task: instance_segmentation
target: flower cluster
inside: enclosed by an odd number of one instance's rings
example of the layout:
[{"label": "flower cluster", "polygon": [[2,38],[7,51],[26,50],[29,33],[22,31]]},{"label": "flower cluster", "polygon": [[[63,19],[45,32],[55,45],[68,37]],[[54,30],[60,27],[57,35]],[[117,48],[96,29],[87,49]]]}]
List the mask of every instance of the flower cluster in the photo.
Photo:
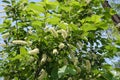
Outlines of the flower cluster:
[{"label": "flower cluster", "polygon": [[57,49],[53,49],[53,54],[58,54],[58,50]]},{"label": "flower cluster", "polygon": [[66,39],[68,35],[67,33],[68,32],[63,29],[57,31],[58,33],[62,33],[61,34],[64,39]]},{"label": "flower cluster", "polygon": [[23,45],[27,44],[27,42],[22,40],[15,40],[11,42],[14,44],[19,44]]},{"label": "flower cluster", "polygon": [[9,33],[8,31],[7,33],[3,34],[2,37],[4,39],[8,38],[10,34]]},{"label": "flower cluster", "polygon": [[65,47],[64,43],[60,43],[58,47],[61,49]]},{"label": "flower cluster", "polygon": [[87,69],[89,73],[91,69],[91,64],[89,60],[86,60],[86,71]]},{"label": "flower cluster", "polygon": [[44,64],[46,62],[47,56],[48,55],[44,54],[42,55],[41,64]]},{"label": "flower cluster", "polygon": [[58,37],[58,34],[56,30],[52,27],[53,28],[49,28],[51,29],[49,30],[54,37]]},{"label": "flower cluster", "polygon": [[31,56],[32,55],[39,53],[39,49],[37,48],[34,49],[28,52]]}]

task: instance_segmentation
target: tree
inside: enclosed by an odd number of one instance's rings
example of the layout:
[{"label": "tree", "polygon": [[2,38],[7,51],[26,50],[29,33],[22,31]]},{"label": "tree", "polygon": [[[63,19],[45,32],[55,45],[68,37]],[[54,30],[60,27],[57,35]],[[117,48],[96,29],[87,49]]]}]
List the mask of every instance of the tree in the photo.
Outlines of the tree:
[{"label": "tree", "polygon": [[112,20],[111,22],[110,17],[113,13],[111,12],[110,14],[101,7],[101,2],[103,1],[97,0],[53,0],[55,1],[49,0],[45,0],[38,2],[30,2],[27,0],[2,0],[8,5],[4,8],[7,15],[0,27],[0,31],[4,40],[4,49],[0,52],[5,56],[0,62],[0,75],[11,80],[11,79],[20,80],[28,80],[26,79],[35,80],[120,80],[116,77],[110,72],[112,67],[105,62],[104,58],[112,58],[119,49],[113,44],[119,39],[112,40],[114,39],[104,37],[103,34],[107,30],[109,25],[113,25]]}]

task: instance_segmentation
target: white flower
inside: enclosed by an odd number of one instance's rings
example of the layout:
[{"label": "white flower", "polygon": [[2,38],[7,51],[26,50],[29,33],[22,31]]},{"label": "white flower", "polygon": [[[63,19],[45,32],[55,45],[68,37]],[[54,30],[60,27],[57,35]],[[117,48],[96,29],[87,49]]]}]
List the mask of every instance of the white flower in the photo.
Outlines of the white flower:
[{"label": "white flower", "polygon": [[33,55],[39,53],[39,49],[37,48],[34,49],[28,52],[29,54]]},{"label": "white flower", "polygon": [[53,49],[53,54],[58,54],[58,53],[57,49]]},{"label": "white flower", "polygon": [[61,49],[65,47],[64,43],[60,43],[58,47]]},{"label": "white flower", "polygon": [[22,40],[15,40],[11,42],[14,44],[19,44],[23,45],[27,44],[27,42]]},{"label": "white flower", "polygon": [[69,23],[65,23],[63,24],[67,26],[68,24]]},{"label": "white flower", "polygon": [[4,39],[8,38],[10,34],[9,33],[8,31],[7,33],[3,34],[2,37]]},{"label": "white flower", "polygon": [[0,44],[1,47],[6,47],[8,45],[4,44]]},{"label": "white flower", "polygon": [[41,64],[42,64],[46,62],[47,56],[48,55],[44,54],[42,55]]},{"label": "white flower", "polygon": [[61,35],[62,35],[64,39],[66,39],[68,35],[67,36],[67,31],[66,31],[63,29],[59,30],[56,32],[61,33]]},{"label": "white flower", "polygon": [[88,71],[89,73],[91,69],[91,64],[89,60],[86,60],[86,68]]},{"label": "white flower", "polygon": [[58,36],[57,30],[56,32],[55,29],[53,27],[51,28],[50,29],[51,34],[55,37],[59,37]]},{"label": "white flower", "polygon": [[85,0],[88,5],[91,1],[92,0]]}]

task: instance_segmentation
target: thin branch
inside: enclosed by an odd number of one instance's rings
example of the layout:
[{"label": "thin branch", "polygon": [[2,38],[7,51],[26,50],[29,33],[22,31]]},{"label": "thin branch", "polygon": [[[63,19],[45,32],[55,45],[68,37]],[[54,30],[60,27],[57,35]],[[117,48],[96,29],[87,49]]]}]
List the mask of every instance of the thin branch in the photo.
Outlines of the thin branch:
[{"label": "thin branch", "polygon": [[[111,16],[112,21],[115,23],[116,26],[119,22],[120,24],[120,17],[117,15],[119,14],[115,14]],[[111,8],[111,6],[109,4],[107,0],[105,0],[103,4],[102,3],[103,8]]]}]

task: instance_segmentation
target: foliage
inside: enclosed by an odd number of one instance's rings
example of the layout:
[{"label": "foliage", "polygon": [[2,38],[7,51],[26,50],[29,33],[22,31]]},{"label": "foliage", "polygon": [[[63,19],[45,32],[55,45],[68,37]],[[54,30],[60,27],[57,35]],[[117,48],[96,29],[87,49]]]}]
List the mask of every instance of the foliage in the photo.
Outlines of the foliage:
[{"label": "foliage", "polygon": [[118,80],[114,76],[110,71],[112,67],[105,62],[104,58],[112,58],[118,50],[114,44],[112,44],[113,40],[110,38],[103,37],[103,32],[108,29],[108,25],[113,25],[109,19],[111,14],[108,13],[102,9],[100,0],[53,0],[55,1],[49,0],[45,0],[38,2],[30,2],[27,0],[2,0],[8,5],[4,8],[7,16],[4,20],[3,24],[0,25],[0,31],[3,35],[5,45],[3,50],[0,52],[4,55],[0,65],[0,76],[6,77],[10,79],[21,80]]}]

